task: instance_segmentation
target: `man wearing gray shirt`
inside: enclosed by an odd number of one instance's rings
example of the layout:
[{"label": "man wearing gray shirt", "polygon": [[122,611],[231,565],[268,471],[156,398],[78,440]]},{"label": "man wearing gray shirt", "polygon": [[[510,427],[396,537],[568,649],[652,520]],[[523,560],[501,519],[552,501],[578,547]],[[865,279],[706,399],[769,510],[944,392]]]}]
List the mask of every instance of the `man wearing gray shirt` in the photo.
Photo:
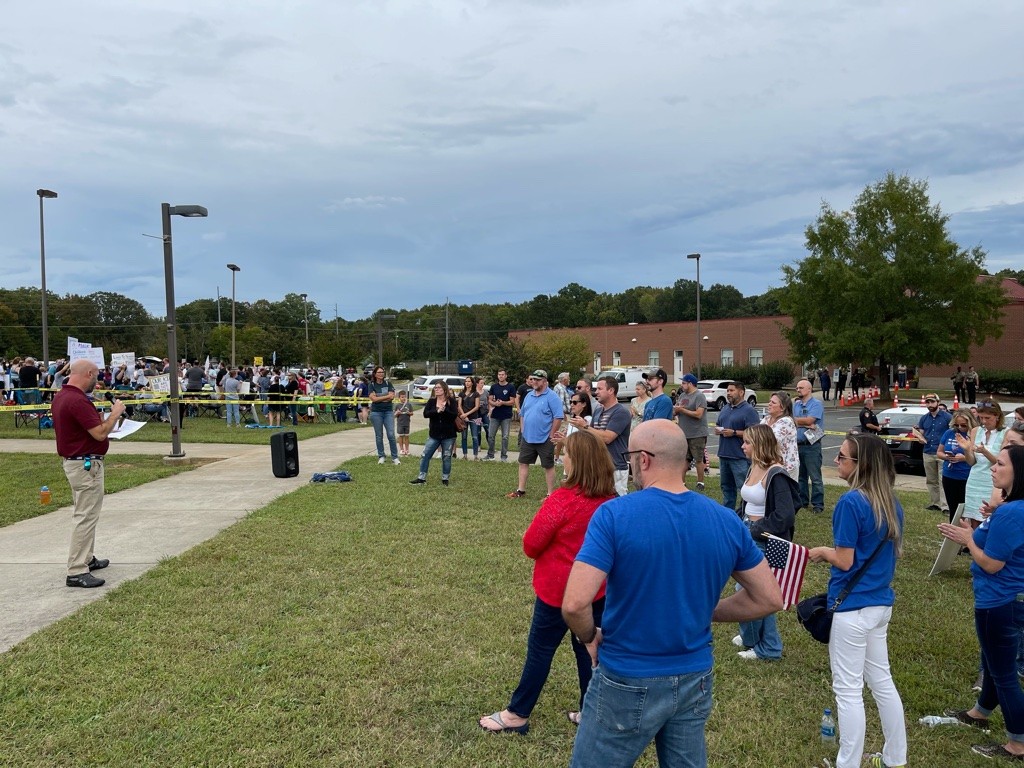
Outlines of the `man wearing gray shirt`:
[{"label": "man wearing gray shirt", "polygon": [[704,394],[697,389],[698,379],[692,374],[685,374],[672,412],[678,417],[679,425],[687,439],[688,456],[696,468],[697,479],[696,490],[704,491],[704,454],[708,433],[708,426],[706,418],[707,403]]}]

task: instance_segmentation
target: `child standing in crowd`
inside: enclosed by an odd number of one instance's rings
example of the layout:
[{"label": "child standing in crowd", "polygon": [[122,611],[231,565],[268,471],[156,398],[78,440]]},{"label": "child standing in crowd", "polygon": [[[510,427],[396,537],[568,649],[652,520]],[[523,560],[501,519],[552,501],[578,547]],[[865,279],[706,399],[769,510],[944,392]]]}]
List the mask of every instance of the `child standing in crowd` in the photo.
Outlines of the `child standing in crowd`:
[{"label": "child standing in crowd", "polygon": [[401,456],[409,456],[409,440],[412,410],[411,404],[408,400],[408,394],[406,390],[398,390],[398,400],[395,406],[394,412],[399,452]]}]

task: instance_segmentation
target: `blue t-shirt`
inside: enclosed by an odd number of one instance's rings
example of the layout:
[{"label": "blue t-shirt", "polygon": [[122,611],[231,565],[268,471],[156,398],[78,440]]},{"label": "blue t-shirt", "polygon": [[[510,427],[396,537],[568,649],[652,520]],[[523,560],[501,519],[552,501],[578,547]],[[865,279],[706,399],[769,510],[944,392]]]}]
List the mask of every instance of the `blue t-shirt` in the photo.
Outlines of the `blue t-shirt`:
[{"label": "blue t-shirt", "polygon": [[992,608],[1004,605],[1016,599],[1018,595],[1024,593],[1024,501],[1015,501],[1001,504],[988,520],[983,521],[974,532],[973,539],[986,555],[1005,564],[996,574],[988,574],[975,563],[971,564],[976,608]]},{"label": "blue t-shirt", "polygon": [[[851,548],[855,550],[853,563],[847,572],[832,566],[828,588],[828,600],[830,605],[854,575],[873,553],[880,543],[888,535],[888,528],[884,521],[881,530],[877,530],[874,514],[866,497],[859,491],[851,490],[841,496],[833,512],[833,534],[835,547]],[[838,612],[850,611],[871,606],[891,606],[894,602],[894,592],[891,585],[895,570],[896,558],[895,542],[890,541],[881,551],[840,606]],[[896,509],[901,531],[903,526],[903,510],[897,499]]]},{"label": "blue t-shirt", "polygon": [[[743,431],[748,427],[761,423],[756,410],[747,401],[742,401],[737,407],[730,404],[725,405],[718,415],[717,426],[728,430],[738,430]],[[742,450],[743,436],[729,436],[719,435],[718,456],[724,458],[747,460]]]},{"label": "blue t-shirt", "polygon": [[652,677],[710,670],[712,663],[711,615],[732,572],[754,569],[763,558],[737,514],[695,491],[675,494],[651,488],[606,502],[594,513],[577,559],[608,574],[606,604],[602,621],[603,643],[600,649],[600,664],[614,674],[630,677]]},{"label": "blue t-shirt", "polygon": [[924,434],[927,442],[922,448],[924,454],[935,454],[940,443],[944,438],[944,433],[948,430],[952,417],[948,412],[939,409],[934,417],[927,413],[921,417],[917,425]]},{"label": "blue t-shirt", "polygon": [[674,419],[672,399],[662,392],[662,394],[649,400],[645,406],[643,416],[643,421],[649,421],[655,419]]},{"label": "blue t-shirt", "polygon": [[[966,461],[953,463],[947,460],[943,462],[942,475],[951,479],[964,480],[968,479],[970,473],[971,467]],[[965,455],[963,451],[956,439],[956,431],[952,429],[947,429],[943,435],[940,441],[944,450],[947,455]]]},{"label": "blue t-shirt", "polygon": [[[815,418],[815,428],[823,428],[824,414],[824,407],[822,402],[813,396],[809,398],[806,404],[801,399],[794,399],[792,404],[795,418],[811,416]],[[805,437],[806,427],[798,427],[797,432],[798,443],[804,443],[808,442]]]},{"label": "blue t-shirt", "polygon": [[[516,387],[510,382],[505,384],[495,383],[490,387],[489,395],[497,401],[504,401],[508,400],[515,401]],[[490,414],[490,418],[497,420],[511,419],[513,414],[513,405],[505,405],[503,406],[496,406]]]},{"label": "blue t-shirt", "polygon": [[[369,388],[375,395],[380,396],[395,392],[393,385],[386,378],[383,383],[379,384],[374,381],[370,383]],[[389,412],[393,411],[393,404],[391,400],[384,402],[372,402],[370,408],[371,412]]]},{"label": "blue t-shirt", "polygon": [[563,418],[564,414],[561,398],[549,388],[538,394],[536,390],[528,393],[523,397],[521,412],[521,434],[524,441],[531,444],[540,444],[549,441],[554,420]]}]

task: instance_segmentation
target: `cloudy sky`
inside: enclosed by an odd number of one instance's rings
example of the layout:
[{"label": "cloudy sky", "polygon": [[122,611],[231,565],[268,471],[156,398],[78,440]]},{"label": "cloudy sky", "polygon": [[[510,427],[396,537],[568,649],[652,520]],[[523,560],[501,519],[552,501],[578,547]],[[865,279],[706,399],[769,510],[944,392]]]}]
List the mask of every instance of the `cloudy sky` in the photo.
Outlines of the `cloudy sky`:
[{"label": "cloudy sky", "polygon": [[1024,57],[1019,53],[1024,6],[1019,0],[878,2],[814,0],[366,0],[181,0],[175,3],[50,0],[44,3],[5,3],[0,46],[0,286],[39,285],[38,187],[56,190],[60,199],[46,201],[47,285],[56,294],[114,290],[137,299],[156,316],[164,313],[163,265],[160,235],[160,203],[206,205],[209,219],[173,218],[177,304],[231,293],[228,262],[239,264],[237,297],[249,301],[306,291],[324,317],[362,318],[382,307],[413,308],[429,303],[518,302],[576,281],[601,292],[695,277],[685,253],[700,250],[703,284],[730,283],[749,296],[780,284],[780,265],[803,257],[803,232],[825,199],[839,209],[889,170],[927,180],[960,245],[986,248],[991,269],[1024,267]]}]

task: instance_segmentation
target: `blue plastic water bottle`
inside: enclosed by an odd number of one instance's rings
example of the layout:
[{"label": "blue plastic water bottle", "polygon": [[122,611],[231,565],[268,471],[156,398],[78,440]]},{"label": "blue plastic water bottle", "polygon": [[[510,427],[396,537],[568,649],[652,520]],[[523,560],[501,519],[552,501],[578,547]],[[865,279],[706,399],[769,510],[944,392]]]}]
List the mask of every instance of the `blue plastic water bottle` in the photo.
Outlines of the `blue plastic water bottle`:
[{"label": "blue plastic water bottle", "polygon": [[836,739],[836,728],[831,709],[826,708],[822,717],[820,727],[820,738],[823,743],[834,743]]}]

